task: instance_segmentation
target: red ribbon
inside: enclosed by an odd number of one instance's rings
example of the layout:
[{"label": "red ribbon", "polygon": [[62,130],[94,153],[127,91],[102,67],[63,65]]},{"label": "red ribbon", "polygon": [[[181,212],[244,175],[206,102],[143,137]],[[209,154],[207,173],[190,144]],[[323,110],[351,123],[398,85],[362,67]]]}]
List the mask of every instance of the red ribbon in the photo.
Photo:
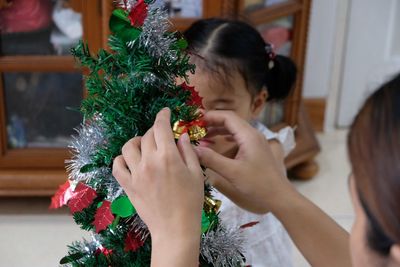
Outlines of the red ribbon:
[{"label": "red ribbon", "polygon": [[178,127],[184,127],[184,128],[181,134],[186,133],[191,129],[189,128],[196,126],[204,128],[206,127],[206,125],[205,121],[201,120],[196,120],[189,122],[181,121],[179,122]]}]

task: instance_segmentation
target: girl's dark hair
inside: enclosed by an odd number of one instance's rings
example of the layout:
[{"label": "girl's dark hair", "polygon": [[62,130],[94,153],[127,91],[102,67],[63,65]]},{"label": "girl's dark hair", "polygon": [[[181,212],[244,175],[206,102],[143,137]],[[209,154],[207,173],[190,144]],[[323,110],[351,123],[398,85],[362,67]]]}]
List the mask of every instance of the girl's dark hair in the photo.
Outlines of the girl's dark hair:
[{"label": "girl's dark hair", "polygon": [[200,20],[194,23],[189,29],[184,32],[184,36],[189,44],[189,52],[204,61],[195,63],[200,67],[204,67],[219,74],[222,79],[225,75],[229,76],[233,70],[238,71],[243,77],[250,93],[254,96],[265,86],[268,91],[268,100],[285,98],[290,92],[296,79],[296,74],[297,70],[295,64],[287,57],[277,55],[273,60],[273,68],[268,67],[270,59],[266,49],[268,45],[263,39],[257,30],[244,22],[213,18]]},{"label": "girl's dark hair", "polygon": [[368,98],[353,122],[349,133],[348,142],[349,154],[354,176],[357,191],[368,220],[367,238],[370,248],[383,255],[389,255],[391,246],[400,243],[400,75],[397,75],[394,79],[386,83]]}]

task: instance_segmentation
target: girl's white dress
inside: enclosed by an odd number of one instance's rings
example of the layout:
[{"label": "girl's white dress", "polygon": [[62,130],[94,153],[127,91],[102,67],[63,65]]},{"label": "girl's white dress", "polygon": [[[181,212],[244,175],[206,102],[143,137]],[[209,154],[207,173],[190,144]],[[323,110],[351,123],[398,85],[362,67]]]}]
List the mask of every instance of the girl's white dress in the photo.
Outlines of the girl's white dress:
[{"label": "girl's white dress", "polygon": [[[290,238],[281,223],[270,213],[264,215],[260,215],[249,212],[239,207],[221,193],[215,190],[214,197],[222,201],[222,205],[220,211],[220,217],[223,223],[230,229],[238,229],[242,226],[248,224],[253,224],[255,225],[243,229],[242,232],[245,242],[243,247],[247,265],[254,267],[292,267],[292,246]],[[279,140],[282,145],[285,152],[285,156],[294,148],[295,144],[294,134],[292,128],[288,127],[283,129],[277,133],[271,131],[259,122],[254,122],[253,126],[263,133],[268,140],[275,139]]]}]

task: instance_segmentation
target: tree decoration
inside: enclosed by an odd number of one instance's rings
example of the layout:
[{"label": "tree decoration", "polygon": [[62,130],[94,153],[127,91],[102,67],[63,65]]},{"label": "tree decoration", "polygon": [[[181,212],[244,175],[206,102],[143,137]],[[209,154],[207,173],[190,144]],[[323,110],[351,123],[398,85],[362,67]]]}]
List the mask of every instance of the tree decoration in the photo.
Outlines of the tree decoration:
[{"label": "tree decoration", "polygon": [[139,27],[143,26],[145,20],[147,16],[147,11],[148,7],[147,2],[146,4],[144,0],[139,0],[133,7],[130,12],[128,16],[129,19],[131,23],[131,26],[135,27]]},{"label": "tree decoration", "polygon": [[190,86],[185,83],[187,82],[185,82],[181,84],[182,89],[186,90],[187,91],[191,94],[188,101],[187,100],[186,104],[192,106],[197,106],[200,108],[204,108],[203,106],[202,99],[203,99],[195,89],[195,87]]},{"label": "tree decoration", "polygon": [[123,218],[130,217],[136,213],[136,211],[132,204],[127,196],[122,196],[120,197],[119,197],[112,202],[111,207],[113,213]]},{"label": "tree decoration", "polygon": [[104,202],[100,203],[95,215],[94,224],[96,231],[96,233],[98,233],[103,230],[104,230],[110,225],[111,225],[114,219],[114,215],[111,212],[111,202],[107,201],[102,201]]},{"label": "tree decoration", "polygon": [[[202,99],[194,88],[189,86],[188,74],[196,69],[189,61],[189,56],[186,52],[187,43],[177,32],[168,32],[171,26],[166,12],[149,0],[123,0],[117,2],[118,8],[113,11],[109,23],[112,34],[109,38],[109,50],[101,49],[95,56],[89,49],[87,43],[81,42],[70,51],[84,69],[88,70],[85,80],[88,96],[82,101],[81,109],[84,119],[70,145],[72,156],[67,162],[67,168],[69,181],[60,188],[52,199],[51,208],[57,208],[63,205],[69,206],[75,222],[83,229],[91,232],[91,239],[72,243],[68,249],[68,254],[59,263],[66,266],[102,267],[127,266],[143,267],[150,266],[151,254],[151,237],[147,227],[112,174],[112,165],[114,158],[120,154],[122,146],[133,137],[144,135],[152,126],[158,112],[165,107],[169,107],[171,111],[171,123],[176,137],[187,132],[194,145],[206,134],[206,126],[199,111],[202,106]],[[227,230],[220,222],[218,212],[220,202],[212,198],[212,188],[205,186],[205,201],[202,219],[202,236],[199,266],[226,266],[233,267],[240,266],[243,262],[239,229]],[[183,84],[176,84],[176,80],[183,80]]]},{"label": "tree decoration", "polygon": [[73,192],[73,193],[68,202],[68,205],[71,211],[71,213],[74,213],[79,212],[88,207],[93,201],[96,198],[97,194],[95,190],[86,185],[82,183],[79,183]]},{"label": "tree decoration", "polygon": [[258,222],[260,221],[252,221],[254,222],[250,222],[240,226],[240,229],[243,229],[250,228],[260,223]]},{"label": "tree decoration", "polygon": [[72,195],[72,190],[70,186],[70,182],[67,180],[63,185],[59,186],[59,188],[54,195],[51,200],[50,209],[56,209],[61,207],[67,204]]},{"label": "tree decoration", "polygon": [[180,136],[185,133],[188,133],[189,136],[191,141],[198,141],[206,136],[207,132],[206,129],[206,125],[203,120],[196,120],[188,122],[180,120],[176,122],[173,126],[173,130],[175,139],[179,139]]},{"label": "tree decoration", "polygon": [[136,232],[134,231],[129,231],[125,240],[125,246],[124,250],[127,252],[130,251],[134,252],[144,245],[144,242],[140,235]]}]

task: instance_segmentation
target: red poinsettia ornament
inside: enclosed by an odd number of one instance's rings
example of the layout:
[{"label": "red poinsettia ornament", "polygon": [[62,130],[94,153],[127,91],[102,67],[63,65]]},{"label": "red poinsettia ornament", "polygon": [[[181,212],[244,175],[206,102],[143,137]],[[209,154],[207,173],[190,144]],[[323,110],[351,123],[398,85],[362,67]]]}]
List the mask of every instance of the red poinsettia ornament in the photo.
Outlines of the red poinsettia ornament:
[{"label": "red poinsettia ornament", "polygon": [[138,233],[132,230],[133,231],[128,232],[127,236],[125,240],[125,247],[124,249],[126,252],[131,251],[135,252],[136,251],[145,244],[144,243],[144,242]]},{"label": "red poinsettia ornament", "polygon": [[112,254],[113,252],[113,250],[102,247],[100,248],[98,248],[95,253],[97,254],[95,255],[104,254],[102,255],[108,256]]},{"label": "red poinsettia ornament", "polygon": [[103,201],[102,205],[98,208],[95,215],[95,219],[93,223],[96,229],[97,234],[101,231],[106,229],[112,223],[114,219],[114,215],[111,212],[111,202],[109,201]]},{"label": "red poinsettia ornament", "polygon": [[64,184],[59,186],[59,188],[52,198],[51,201],[51,203],[49,207],[51,209],[57,209],[67,204],[69,200],[72,196],[73,194],[72,189],[71,189],[69,180],[67,180]]},{"label": "red poinsettia ornament", "polygon": [[138,0],[137,2],[132,8],[128,16],[132,26],[137,28],[143,26],[143,25],[148,13],[148,4],[143,0]]},{"label": "red poinsettia ornament", "polygon": [[187,105],[196,106],[201,107],[199,108],[204,108],[202,102],[203,99],[195,89],[194,87],[187,85],[185,82],[180,85],[184,90],[191,92],[191,96],[190,98],[186,103]]},{"label": "red poinsettia ornament", "polygon": [[99,247],[101,248],[96,249],[96,255],[103,254],[104,256],[108,256],[112,254],[113,250],[112,252],[112,249],[108,249],[104,247]]},{"label": "red poinsettia ornament", "polygon": [[71,211],[71,213],[79,212],[88,207],[93,201],[97,196],[97,194],[95,190],[86,185],[82,183],[79,183],[75,189],[72,196],[68,202],[68,205]]}]

